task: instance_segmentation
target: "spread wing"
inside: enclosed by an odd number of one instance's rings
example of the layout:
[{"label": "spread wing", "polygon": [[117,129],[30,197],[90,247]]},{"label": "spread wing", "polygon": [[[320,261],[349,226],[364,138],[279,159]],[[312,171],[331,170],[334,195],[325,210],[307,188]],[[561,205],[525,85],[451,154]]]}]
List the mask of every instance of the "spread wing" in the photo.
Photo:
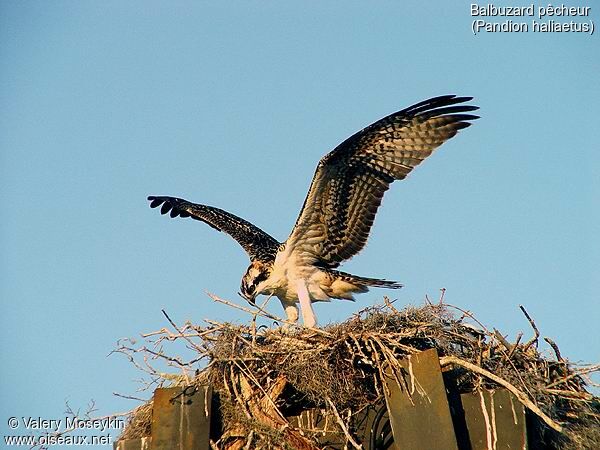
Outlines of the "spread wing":
[{"label": "spread wing", "polygon": [[154,208],[161,206],[161,215],[170,212],[170,217],[189,217],[206,223],[215,229],[226,233],[235,239],[244,249],[252,261],[258,260],[266,262],[273,262],[280,243],[271,236],[252,224],[232,214],[218,208],[189,202],[183,199],[164,196],[149,196],[150,206]]},{"label": "spread wing", "polygon": [[385,192],[393,181],[403,179],[438,147],[479,117],[466,113],[479,108],[475,106],[461,104],[473,98],[449,95],[430,99],[385,117],[353,135],[320,160],[302,209],[295,226],[286,244],[286,249],[304,261],[332,268],[358,253],[365,245],[377,211]]}]

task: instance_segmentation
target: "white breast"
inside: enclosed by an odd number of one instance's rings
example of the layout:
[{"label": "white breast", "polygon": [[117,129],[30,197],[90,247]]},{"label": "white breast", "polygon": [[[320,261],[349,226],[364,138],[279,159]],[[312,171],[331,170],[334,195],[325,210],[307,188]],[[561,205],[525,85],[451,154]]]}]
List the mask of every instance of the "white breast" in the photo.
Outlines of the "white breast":
[{"label": "white breast", "polygon": [[297,280],[303,280],[305,284],[312,301],[325,301],[330,299],[321,288],[321,283],[325,280],[326,274],[321,270],[313,265],[312,262],[305,258],[300,258],[297,253],[293,254],[285,250],[277,254],[275,260],[272,273],[268,280],[273,294],[285,301],[298,301],[297,284]]}]

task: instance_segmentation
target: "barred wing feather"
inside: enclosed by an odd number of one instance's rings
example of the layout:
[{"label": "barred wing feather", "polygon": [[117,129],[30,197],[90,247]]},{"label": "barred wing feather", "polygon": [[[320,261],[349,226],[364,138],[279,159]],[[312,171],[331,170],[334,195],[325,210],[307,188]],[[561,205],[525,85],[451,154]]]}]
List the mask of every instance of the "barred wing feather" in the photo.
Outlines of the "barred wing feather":
[{"label": "barred wing feather", "polygon": [[204,222],[216,230],[224,232],[236,240],[244,249],[252,261],[258,260],[266,262],[273,262],[280,243],[261,229],[239,217],[218,208],[205,205],[192,203],[180,198],[164,196],[149,196],[150,205],[153,209],[162,205],[161,210],[162,214],[170,213],[170,217],[189,217]]},{"label": "barred wing feather", "polygon": [[430,99],[385,117],[353,135],[320,160],[303,207],[286,245],[287,250],[305,260],[331,269],[358,253],[365,245],[376,214],[385,192],[393,181],[403,179],[438,147],[479,117],[466,113],[476,110],[476,106],[461,104],[473,98],[449,95]]}]

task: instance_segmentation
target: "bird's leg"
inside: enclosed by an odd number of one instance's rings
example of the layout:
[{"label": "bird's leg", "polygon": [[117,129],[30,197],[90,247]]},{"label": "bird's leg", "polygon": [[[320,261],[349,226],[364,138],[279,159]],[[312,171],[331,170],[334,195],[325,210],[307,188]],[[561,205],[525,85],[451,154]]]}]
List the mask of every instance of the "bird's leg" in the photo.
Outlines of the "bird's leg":
[{"label": "bird's leg", "polygon": [[288,304],[284,304],[284,308],[286,315],[286,319],[290,324],[285,324],[290,326],[292,322],[293,323],[295,324],[298,320],[298,307],[295,303],[292,303]]},{"label": "bird's leg", "polygon": [[312,303],[305,283],[303,279],[297,279],[296,284],[297,292],[301,310],[304,326],[310,328],[314,328],[317,324],[316,316],[312,307]]},{"label": "bird's leg", "polygon": [[298,320],[299,314],[298,307],[297,303],[293,301],[289,301],[280,299],[283,307],[286,314],[286,322],[282,326],[282,331],[285,333],[292,331]]}]

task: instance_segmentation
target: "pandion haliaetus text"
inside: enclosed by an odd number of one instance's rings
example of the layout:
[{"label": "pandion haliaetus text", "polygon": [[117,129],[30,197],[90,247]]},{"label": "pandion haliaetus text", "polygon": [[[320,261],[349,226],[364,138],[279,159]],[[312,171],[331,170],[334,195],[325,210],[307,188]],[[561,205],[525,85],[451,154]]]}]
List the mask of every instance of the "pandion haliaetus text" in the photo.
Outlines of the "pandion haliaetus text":
[{"label": "pandion haliaetus text", "polygon": [[336,270],[341,263],[357,254],[365,245],[377,211],[385,192],[393,181],[403,179],[438,147],[479,117],[468,113],[479,108],[465,103],[473,98],[448,95],[429,99],[382,118],[347,139],[320,160],[302,209],[288,239],[281,243],[254,225],[221,209],[167,196],[148,196],[152,209],[161,206],[161,214],[170,213],[171,217],[191,217],[231,236],[242,246],[249,256],[251,263],[241,281],[241,294],[252,303],[258,294],[273,295],[279,298],[285,310],[289,323],[298,321],[298,303],[300,303],[305,326],[315,326],[317,322],[310,302],[334,299],[353,299],[353,294],[365,292],[371,287],[398,288],[402,286],[397,282],[356,276]]}]

